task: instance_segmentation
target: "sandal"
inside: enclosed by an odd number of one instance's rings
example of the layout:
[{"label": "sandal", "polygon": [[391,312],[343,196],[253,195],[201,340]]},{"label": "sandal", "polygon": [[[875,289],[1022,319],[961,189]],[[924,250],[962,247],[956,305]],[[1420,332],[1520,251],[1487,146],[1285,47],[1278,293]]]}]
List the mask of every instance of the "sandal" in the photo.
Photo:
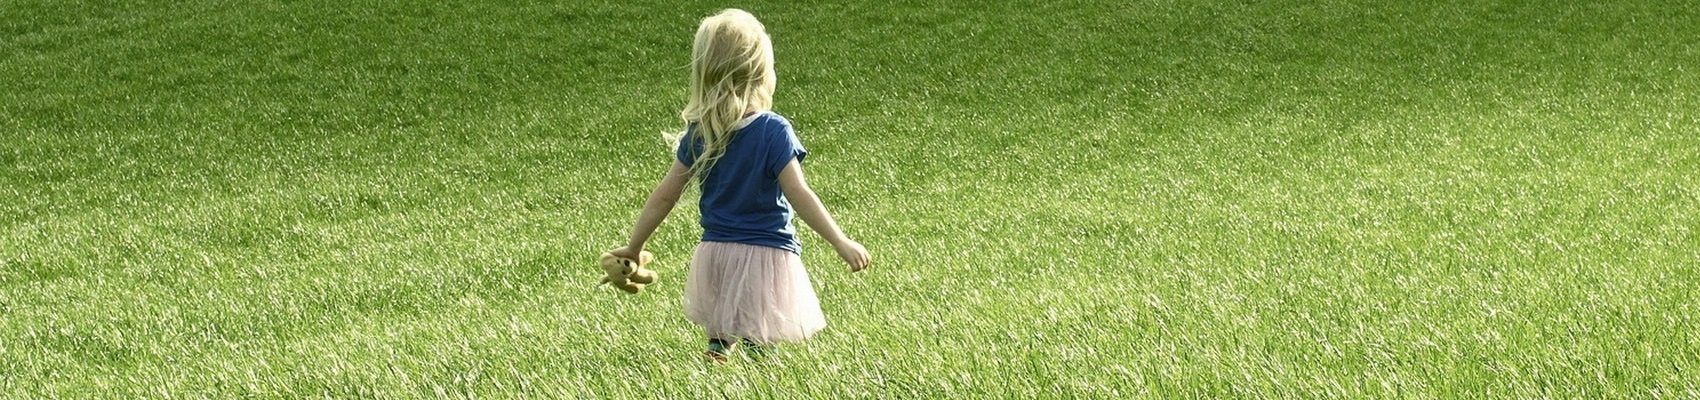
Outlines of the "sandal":
[{"label": "sandal", "polygon": [[709,339],[708,348],[703,354],[708,361],[723,363],[728,361],[727,354],[730,348],[724,340],[716,339]]},{"label": "sandal", "polygon": [[778,348],[770,344],[759,344],[744,338],[739,345],[744,349],[745,353],[754,358],[769,358],[778,354]]}]

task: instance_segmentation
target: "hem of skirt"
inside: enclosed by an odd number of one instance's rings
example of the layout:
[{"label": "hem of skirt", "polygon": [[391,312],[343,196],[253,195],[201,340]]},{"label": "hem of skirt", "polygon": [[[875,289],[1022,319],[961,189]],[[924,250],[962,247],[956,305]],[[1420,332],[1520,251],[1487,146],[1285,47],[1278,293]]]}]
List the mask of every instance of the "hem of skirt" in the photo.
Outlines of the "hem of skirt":
[{"label": "hem of skirt", "polygon": [[712,338],[747,340],[759,344],[792,343],[798,343],[803,342],[813,337],[819,333],[825,330],[825,326],[795,337],[785,336],[764,338],[757,336],[723,332],[712,332],[705,328],[703,330],[706,336]]}]

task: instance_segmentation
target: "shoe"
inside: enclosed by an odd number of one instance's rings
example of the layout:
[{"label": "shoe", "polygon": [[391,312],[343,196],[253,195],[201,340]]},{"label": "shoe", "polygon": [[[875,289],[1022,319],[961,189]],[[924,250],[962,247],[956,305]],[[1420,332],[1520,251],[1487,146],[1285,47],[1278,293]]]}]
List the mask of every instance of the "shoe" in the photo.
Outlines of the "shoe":
[{"label": "shoe", "polygon": [[758,344],[747,339],[740,341],[740,346],[744,348],[745,353],[752,358],[761,359],[772,357],[778,355],[778,348],[770,344]]},{"label": "shoe", "polygon": [[703,354],[707,360],[712,362],[723,363],[728,361],[727,353],[731,350],[725,341],[718,339],[709,339],[708,348]]}]

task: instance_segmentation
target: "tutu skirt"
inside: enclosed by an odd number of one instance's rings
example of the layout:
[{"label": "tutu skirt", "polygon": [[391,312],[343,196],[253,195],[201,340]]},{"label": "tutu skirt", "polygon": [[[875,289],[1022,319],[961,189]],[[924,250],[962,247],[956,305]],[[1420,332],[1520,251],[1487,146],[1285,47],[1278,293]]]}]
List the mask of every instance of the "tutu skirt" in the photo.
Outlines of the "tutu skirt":
[{"label": "tutu skirt", "polygon": [[769,247],[723,242],[702,242],[696,249],[684,287],[683,308],[688,319],[701,326],[710,337],[727,339],[736,338],[763,344],[779,342],[796,342],[807,338],[826,327],[825,319],[800,257],[786,250]]}]

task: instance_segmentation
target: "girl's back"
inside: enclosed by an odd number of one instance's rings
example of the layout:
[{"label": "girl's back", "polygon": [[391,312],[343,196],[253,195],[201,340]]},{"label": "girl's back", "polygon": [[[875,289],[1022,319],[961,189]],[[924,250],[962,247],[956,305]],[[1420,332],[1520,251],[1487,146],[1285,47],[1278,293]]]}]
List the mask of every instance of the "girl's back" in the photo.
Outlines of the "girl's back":
[{"label": "girl's back", "polygon": [[[785,166],[793,160],[801,161],[808,155],[787,119],[775,113],[767,111],[748,116],[738,124],[720,160],[700,181],[701,196],[699,203],[704,241],[745,243],[778,248],[800,253],[801,245],[795,235],[795,228],[791,222],[794,212],[788,200],[784,197],[778,179]],[[676,158],[689,168],[704,151],[705,144],[688,132],[676,150]]]}]

